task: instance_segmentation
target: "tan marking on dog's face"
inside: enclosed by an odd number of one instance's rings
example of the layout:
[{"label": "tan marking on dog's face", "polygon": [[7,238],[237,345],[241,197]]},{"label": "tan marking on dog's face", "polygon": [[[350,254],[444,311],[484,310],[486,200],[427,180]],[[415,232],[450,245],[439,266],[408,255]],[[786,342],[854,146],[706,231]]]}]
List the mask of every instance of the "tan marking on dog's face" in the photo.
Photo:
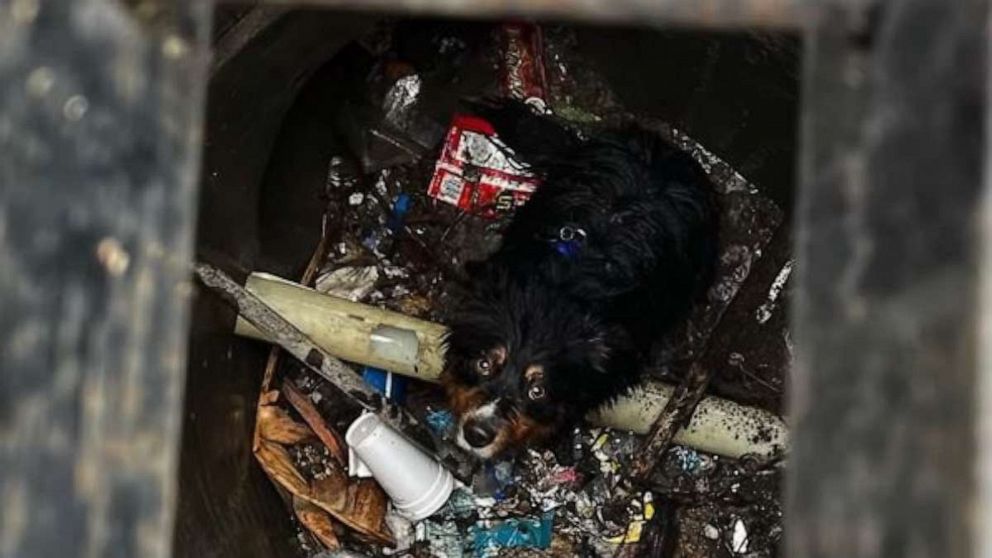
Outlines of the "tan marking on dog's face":
[{"label": "tan marking on dog's face", "polygon": [[545,424],[539,423],[524,415],[517,415],[511,420],[505,433],[507,438],[507,446],[514,446],[542,440],[546,438],[553,432],[553,428]]},{"label": "tan marking on dog's face", "polygon": [[502,346],[498,346],[486,352],[486,355],[488,359],[500,369],[505,364],[508,352],[506,348]]},{"label": "tan marking on dog's face", "polygon": [[525,370],[524,377],[527,383],[532,383],[542,381],[544,378],[544,370],[542,366],[534,364],[528,366]]},{"label": "tan marking on dog's face", "polygon": [[469,387],[459,384],[446,385],[446,390],[451,409],[456,415],[460,417],[484,404],[486,397],[482,389]]},{"label": "tan marking on dog's face", "polygon": [[446,369],[441,372],[441,385],[444,389],[445,394],[448,398],[448,402],[451,407],[451,411],[457,416],[461,416],[482,404],[486,397],[481,388],[474,387],[470,387],[460,382],[450,370]]}]

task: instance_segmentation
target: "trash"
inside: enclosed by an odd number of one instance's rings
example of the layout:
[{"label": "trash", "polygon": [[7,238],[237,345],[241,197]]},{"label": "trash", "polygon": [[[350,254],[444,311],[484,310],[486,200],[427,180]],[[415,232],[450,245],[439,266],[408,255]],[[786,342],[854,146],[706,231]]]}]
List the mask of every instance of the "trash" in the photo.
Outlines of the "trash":
[{"label": "trash", "polygon": [[362,376],[365,381],[375,389],[381,393],[387,398],[398,404],[404,404],[406,397],[407,380],[406,378],[381,369],[365,366],[362,370]]},{"label": "trash", "polygon": [[643,497],[643,513],[644,519],[648,521],[652,520],[655,514],[655,508],[654,504],[653,495],[651,492],[646,492]]},{"label": "trash", "polygon": [[363,478],[371,478],[374,476],[372,472],[358,456],[350,446],[349,446],[347,454],[348,464],[348,474],[350,477]]},{"label": "trash", "polygon": [[[371,367],[363,367],[362,376],[366,383],[378,392],[383,394],[386,398],[402,405],[406,395],[406,378],[399,376],[395,376],[391,373],[384,370]],[[374,473],[358,457],[350,445],[348,451],[348,464],[349,476],[364,478],[372,477]]]},{"label": "trash", "polygon": [[[343,374],[356,381],[358,373],[395,401],[405,400],[424,427],[439,438],[449,438],[457,425],[451,413],[439,407],[439,390],[414,382],[398,387],[399,373],[434,383],[442,368],[444,328],[435,323],[445,307],[445,286],[462,263],[484,257],[499,241],[506,220],[497,220],[525,202],[540,184],[483,120],[450,112],[462,91],[454,90],[476,78],[454,67],[461,65],[489,81],[467,95],[501,93],[571,121],[577,133],[637,121],[686,148],[720,181],[720,201],[729,241],[721,250],[719,280],[688,328],[675,334],[665,353],[676,364],[593,418],[607,428],[578,427],[552,449],[523,450],[513,458],[479,466],[470,488],[454,481],[446,502],[432,516],[414,522],[389,505],[389,495],[372,478],[348,478],[348,473],[373,474],[332,427],[343,432],[354,412],[335,411],[345,396],[322,381],[312,368],[283,366],[277,374],[284,376],[262,391],[256,428],[257,452],[266,474],[293,495],[293,511],[305,527],[329,549],[337,542],[359,552],[324,553],[321,556],[650,555],[659,534],[676,522],[676,536],[692,538],[685,555],[762,554],[781,535],[781,508],[775,506],[780,471],[764,460],[786,447],[789,431],[774,413],[708,397],[664,457],[665,474],[651,478],[651,485],[628,483],[629,465],[637,454],[637,435],[645,431],[671,396],[672,387],[661,383],[679,377],[681,363],[699,360],[709,335],[758,260],[780,216],[752,184],[681,132],[630,112],[563,54],[560,26],[499,24],[481,34],[489,43],[461,40],[445,25],[418,41],[427,56],[397,52],[390,46],[390,34],[363,55],[360,86],[340,103],[333,99],[337,120],[327,132],[350,143],[329,156],[325,194],[332,200],[326,219],[334,225],[324,250],[330,263],[321,268],[317,287],[332,297],[263,274],[251,274],[246,288],[298,329],[321,351],[317,357],[337,362]],[[743,313],[752,326],[787,296],[786,278],[776,292],[758,289],[760,295]],[[238,334],[264,340],[265,335],[239,317]],[[424,481],[398,501],[435,491]],[[695,523],[680,521],[682,510],[698,513]],[[391,459],[409,472],[411,459]],[[451,74],[439,87],[435,75]]]},{"label": "trash", "polygon": [[456,487],[439,515],[450,518],[458,518],[463,519],[477,512],[479,505],[479,498],[473,494],[470,490],[462,487]]},{"label": "trash", "polygon": [[607,542],[614,544],[628,544],[640,542],[645,526],[655,516],[655,509],[653,501],[653,496],[651,492],[645,492],[640,498],[631,502],[631,507],[630,520],[627,525],[626,530],[622,534],[612,537],[606,538]]},{"label": "trash", "polygon": [[387,555],[402,554],[408,551],[412,546],[415,540],[415,534],[414,527],[411,521],[405,517],[395,512],[395,510],[391,510],[385,517],[386,524],[393,535],[396,542],[393,548],[389,549],[384,549],[383,553]]},{"label": "trash", "polygon": [[736,518],[733,525],[732,541],[732,549],[734,553],[742,554],[747,552],[748,546],[748,535],[746,527],[744,523],[740,518]]},{"label": "trash", "polygon": [[472,539],[472,546],[476,557],[488,557],[498,555],[501,549],[510,548],[526,548],[545,549],[549,547],[551,543],[554,514],[549,512],[537,518],[509,519],[486,525],[487,521],[470,527],[470,535]]},{"label": "trash", "polygon": [[364,267],[344,267],[323,273],[317,277],[316,290],[323,293],[356,302],[364,299],[374,290],[376,282],[379,278],[379,269],[375,266],[368,266]]},{"label": "trash", "polygon": [[[704,397],[697,407],[688,425],[677,432],[674,439],[676,443],[720,455],[736,458],[751,454],[767,457],[778,455],[788,447],[788,428],[779,417],[765,410],[742,405],[717,397]],[[626,396],[590,414],[589,420],[594,423],[641,433],[646,433],[673,393],[674,387],[663,383],[649,380],[636,387]]]},{"label": "trash", "polygon": [[710,524],[705,524],[703,532],[705,537],[711,540],[716,540],[720,537],[720,533],[718,529],[714,526]]},{"label": "trash", "polygon": [[390,252],[392,244],[392,235],[388,228],[373,227],[366,229],[361,238],[361,245],[381,260],[386,258],[386,253]]},{"label": "trash", "polygon": [[794,266],[794,261],[789,260],[780,270],[769,289],[766,301],[756,310],[756,319],[760,324],[764,324],[770,319],[775,308],[780,294],[790,277]]},{"label": "trash", "polygon": [[339,464],[344,464],[344,444],[339,434],[327,424],[314,406],[312,400],[304,396],[293,386],[292,382],[287,381],[283,383],[282,391],[285,395],[286,399],[303,418],[330,453]]},{"label": "trash", "polygon": [[641,519],[630,521],[624,534],[613,537],[608,537],[606,541],[615,544],[628,544],[640,542],[646,520]]},{"label": "trash", "polygon": [[477,472],[476,477],[473,481],[473,491],[478,495],[487,497],[491,497],[496,501],[502,501],[506,496],[506,488],[513,484],[513,461],[504,461],[495,462],[489,461]]},{"label": "trash", "polygon": [[604,461],[608,459],[608,456],[602,450],[606,444],[609,440],[609,435],[608,431],[598,435],[596,439],[591,448],[591,449],[600,461]]},{"label": "trash", "polygon": [[353,159],[344,157],[339,155],[331,156],[328,166],[328,172],[326,182],[326,186],[328,193],[338,190],[351,190],[358,186],[360,170],[357,166]]},{"label": "trash", "polygon": [[453,415],[448,409],[430,410],[426,415],[426,420],[429,427],[433,430],[435,434],[442,435],[452,431],[455,425]]},{"label": "trash", "polygon": [[499,141],[491,124],[482,118],[460,114],[455,115],[428,189],[428,195],[472,213],[491,218],[506,214],[527,201],[540,182],[523,164],[515,160],[511,150]]},{"label": "trash", "polygon": [[336,519],[365,536],[382,544],[392,545],[394,541],[385,525],[386,499],[382,491],[376,484],[363,481],[350,482],[342,470],[336,469],[328,477],[308,482],[296,468],[290,455],[281,445],[262,439],[255,453],[257,461],[268,476],[293,495],[312,504],[329,513]]},{"label": "trash", "polygon": [[394,506],[399,513],[414,521],[418,521],[431,515],[441,508],[448,499],[454,487],[453,477],[449,471],[398,432],[380,420],[378,415],[368,413],[361,416],[352,423],[345,436],[347,442],[392,500]]},{"label": "trash", "polygon": [[[251,273],[244,288],[293,324],[320,348],[342,360],[383,369],[413,377],[435,381],[443,367],[443,337],[446,331],[443,326],[397,313],[323,294],[269,274]],[[411,331],[418,346],[411,350],[408,346],[400,351],[388,351],[389,333],[397,330]],[[235,326],[235,334],[262,340],[269,340],[256,327],[239,316]],[[375,335],[382,341],[373,344],[371,338]],[[393,329],[383,331],[379,326],[387,326]]]},{"label": "trash", "polygon": [[701,459],[698,453],[692,449],[681,446],[673,446],[669,453],[674,456],[683,473],[693,473],[701,467]]},{"label": "trash", "polygon": [[553,471],[549,477],[547,482],[552,485],[561,486],[568,486],[575,485],[581,482],[582,478],[582,474],[577,471],[575,467],[560,467]]},{"label": "trash", "polygon": [[393,202],[392,212],[387,223],[388,228],[393,232],[397,232],[403,229],[406,215],[409,212],[411,204],[411,197],[405,193],[398,194]]},{"label": "trash", "polygon": [[510,460],[504,460],[494,463],[490,463],[493,473],[494,478],[501,487],[505,487],[509,485],[513,482],[513,478],[514,462]]},{"label": "trash", "polygon": [[572,105],[555,106],[555,114],[562,119],[575,123],[584,124],[597,123],[602,121],[602,117],[598,115]]},{"label": "trash", "polygon": [[274,405],[259,406],[257,420],[259,435],[264,439],[288,445],[296,444],[313,437],[314,433],[305,425],[296,422],[282,409]]},{"label": "trash", "polygon": [[333,520],[329,513],[312,503],[295,495],[292,498],[293,510],[300,523],[316,536],[319,541],[328,549],[339,549],[341,545],[335,532]]},{"label": "trash", "polygon": [[675,445],[667,452],[666,459],[665,469],[668,474],[686,475],[693,477],[704,475],[712,471],[715,465],[713,457],[702,453],[692,448],[684,446]]},{"label": "trash", "polygon": [[503,499],[500,492],[500,488],[491,469],[491,465],[487,464],[477,470],[472,480],[471,488],[474,493],[484,497],[491,497],[495,500]]},{"label": "trash", "polygon": [[464,537],[457,523],[451,520],[440,522],[428,520],[416,524],[415,531],[415,540],[427,543],[430,556],[437,558],[462,558],[465,553]]},{"label": "trash", "polygon": [[421,157],[434,148],[441,139],[444,131],[442,127],[418,111],[418,105],[423,84],[422,78],[415,73],[398,78],[385,95],[383,106],[383,125],[373,129],[374,139],[390,142],[399,148]]},{"label": "trash", "polygon": [[[421,95],[424,88],[424,77],[417,73],[413,65],[401,60],[391,60],[377,66],[370,76],[369,90],[365,92],[370,98],[369,103],[341,111],[340,124],[345,130],[354,152],[358,153],[363,169],[368,173],[415,162],[434,149],[443,136],[444,128],[420,110]],[[376,104],[375,99],[381,99],[381,103]],[[381,88],[388,85],[384,92]]]},{"label": "trash", "polygon": [[420,76],[413,74],[397,79],[386,95],[383,103],[384,121],[399,130],[406,130],[410,125],[414,107],[419,97],[422,84]]},{"label": "trash", "polygon": [[386,277],[392,279],[402,279],[409,278],[409,271],[401,267],[387,265],[383,267],[383,272]]},{"label": "trash", "polygon": [[534,24],[516,22],[503,24],[501,28],[502,52],[502,60],[500,76],[500,88],[503,95],[521,100],[543,112],[547,111],[548,86],[544,60],[544,50],[541,26]]},{"label": "trash", "polygon": [[599,469],[601,473],[608,475],[615,475],[621,470],[621,464],[616,456],[626,453],[614,447],[611,439],[614,433],[608,430],[598,434],[590,449],[593,455],[599,463]]}]

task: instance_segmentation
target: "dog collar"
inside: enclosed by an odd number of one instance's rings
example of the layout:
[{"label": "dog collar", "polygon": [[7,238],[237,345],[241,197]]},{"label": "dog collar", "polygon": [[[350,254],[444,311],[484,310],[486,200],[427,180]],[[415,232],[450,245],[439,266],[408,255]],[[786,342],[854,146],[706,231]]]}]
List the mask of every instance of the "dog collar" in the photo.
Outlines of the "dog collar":
[{"label": "dog collar", "polygon": [[576,257],[579,253],[586,237],[586,232],[581,228],[570,225],[564,225],[558,231],[557,236],[550,237],[549,242],[557,253],[566,258],[571,259]]}]

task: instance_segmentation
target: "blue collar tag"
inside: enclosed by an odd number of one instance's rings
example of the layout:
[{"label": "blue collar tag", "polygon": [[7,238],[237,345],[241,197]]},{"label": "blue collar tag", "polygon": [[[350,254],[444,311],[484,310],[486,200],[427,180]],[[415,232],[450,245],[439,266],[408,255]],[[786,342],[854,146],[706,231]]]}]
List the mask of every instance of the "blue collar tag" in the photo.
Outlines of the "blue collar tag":
[{"label": "blue collar tag", "polygon": [[579,255],[586,236],[585,230],[565,224],[565,226],[560,227],[557,238],[551,238],[550,242],[558,254],[569,259],[574,259]]}]

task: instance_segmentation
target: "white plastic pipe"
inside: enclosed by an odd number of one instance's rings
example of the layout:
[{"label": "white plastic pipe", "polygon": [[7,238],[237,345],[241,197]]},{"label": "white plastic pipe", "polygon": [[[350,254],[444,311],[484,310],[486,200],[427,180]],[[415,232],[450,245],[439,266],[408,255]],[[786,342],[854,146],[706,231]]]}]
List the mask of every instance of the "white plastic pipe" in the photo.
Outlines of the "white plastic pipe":
[{"label": "white plastic pipe", "polygon": [[[393,312],[327,295],[268,274],[254,273],[247,279],[246,288],[299,329],[327,352],[344,360],[381,368],[427,381],[437,382],[444,362],[443,336],[446,330],[444,326]],[[761,409],[745,406],[718,397],[705,397],[698,406],[688,426],[676,433],[675,442],[704,451],[734,458],[749,454],[769,457],[788,447],[788,428],[778,416]],[[675,390],[671,385],[650,380],[613,404],[589,414],[588,418],[594,424],[646,434]],[[260,340],[267,340],[258,330],[239,317],[235,327],[235,333]]]},{"label": "white plastic pipe", "polygon": [[[700,401],[688,425],[675,434],[674,442],[707,452],[735,458],[750,454],[767,458],[788,449],[788,427],[778,416],[759,408],[741,405],[722,398],[707,396]],[[614,403],[591,413],[588,418],[593,424],[632,431],[639,434],[647,434],[674,392],[674,386],[657,381],[648,381]]]},{"label": "white plastic pipe", "polygon": [[[444,363],[443,336],[447,330],[444,326],[375,307],[324,294],[266,273],[252,273],[245,284],[246,289],[291,323],[327,352],[343,360],[362,364],[429,381],[436,382]],[[251,324],[239,316],[235,326],[235,334],[267,341],[266,337]]]}]

